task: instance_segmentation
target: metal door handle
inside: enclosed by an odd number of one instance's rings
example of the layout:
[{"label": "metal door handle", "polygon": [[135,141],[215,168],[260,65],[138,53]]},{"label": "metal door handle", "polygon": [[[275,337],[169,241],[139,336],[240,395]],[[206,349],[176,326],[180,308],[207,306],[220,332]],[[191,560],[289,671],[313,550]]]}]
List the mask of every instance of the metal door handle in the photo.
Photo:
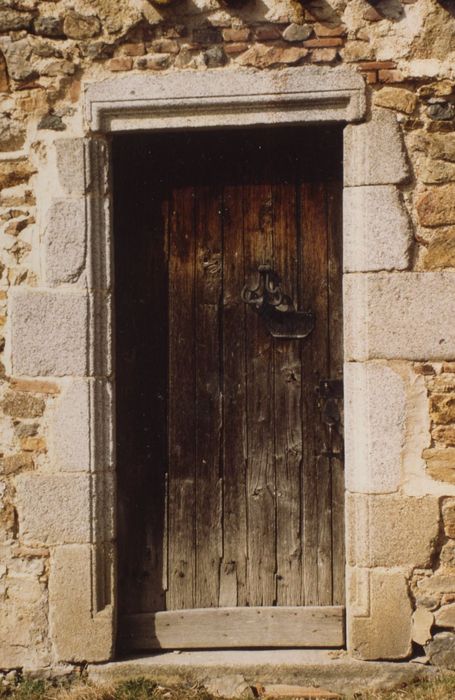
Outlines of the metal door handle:
[{"label": "metal door handle", "polygon": [[296,310],[292,299],[281,290],[279,277],[269,264],[258,266],[259,280],[257,286],[252,289],[245,285],[241,294],[242,300],[253,308],[263,320],[268,330],[273,337],[290,339],[307,337],[312,331],[314,327],[315,319],[313,311],[306,311]]}]

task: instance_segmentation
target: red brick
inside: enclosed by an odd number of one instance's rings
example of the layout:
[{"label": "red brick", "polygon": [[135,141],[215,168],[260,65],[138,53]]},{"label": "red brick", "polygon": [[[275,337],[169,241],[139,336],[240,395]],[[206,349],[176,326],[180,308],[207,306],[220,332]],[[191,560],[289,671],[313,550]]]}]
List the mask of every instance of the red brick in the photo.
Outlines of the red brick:
[{"label": "red brick", "polygon": [[11,388],[17,391],[50,394],[58,394],[60,390],[58,385],[52,382],[44,380],[13,379],[11,381]]},{"label": "red brick", "polygon": [[258,40],[263,41],[281,39],[281,32],[279,28],[275,26],[271,25],[270,26],[258,27],[255,30],[255,36]]},{"label": "red brick", "polygon": [[374,84],[378,82],[378,76],[377,71],[365,71],[364,74],[366,81],[367,84]]},{"label": "red brick", "polygon": [[396,63],[393,61],[360,61],[357,65],[360,70],[373,70],[392,69],[396,67]]},{"label": "red brick", "polygon": [[321,23],[316,23],[314,26],[314,31],[318,37],[340,37],[346,35],[346,27],[340,24],[339,26],[333,27],[328,26]]},{"label": "red brick", "polygon": [[343,46],[343,41],[341,38],[331,37],[316,39],[310,39],[303,42],[303,46],[307,48],[327,48],[339,46]]},{"label": "red brick", "polygon": [[249,44],[245,42],[233,42],[225,45],[224,48],[225,53],[229,55],[236,55],[243,52],[249,48]]}]

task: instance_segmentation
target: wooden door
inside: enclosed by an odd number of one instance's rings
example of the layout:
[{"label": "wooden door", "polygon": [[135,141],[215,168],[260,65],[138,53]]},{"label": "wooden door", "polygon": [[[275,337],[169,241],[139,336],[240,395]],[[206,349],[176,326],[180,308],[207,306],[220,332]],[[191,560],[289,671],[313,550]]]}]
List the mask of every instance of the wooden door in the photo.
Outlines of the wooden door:
[{"label": "wooden door", "polygon": [[[287,128],[226,132],[115,137],[114,147],[115,211],[117,437],[119,536],[118,576],[120,645],[125,649],[272,646],[339,646],[343,645],[344,563],[342,404],[341,212],[341,134],[336,128],[306,129]],[[272,337],[262,315],[242,298],[242,289],[257,285],[259,265],[270,265],[295,308],[314,312],[314,328],[306,338]]]}]

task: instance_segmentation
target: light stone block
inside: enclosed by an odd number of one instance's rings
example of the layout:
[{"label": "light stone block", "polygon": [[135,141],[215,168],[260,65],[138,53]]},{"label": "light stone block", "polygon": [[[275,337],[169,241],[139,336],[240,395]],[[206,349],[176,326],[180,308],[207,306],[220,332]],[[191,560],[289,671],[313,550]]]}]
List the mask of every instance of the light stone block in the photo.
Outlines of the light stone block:
[{"label": "light stone block", "polygon": [[346,363],[344,376],[345,396],[345,426],[346,444],[345,448],[346,484],[348,491],[360,493],[386,493],[395,491],[399,488],[401,473],[401,455],[405,438],[406,398],[404,382],[400,375],[387,365],[369,362],[371,363]]},{"label": "light stone block", "polygon": [[368,616],[352,616],[348,607],[347,628],[348,652],[355,657],[366,660],[407,658],[411,654],[412,648],[411,638],[412,630],[412,608],[408,592],[408,587],[404,574],[399,571],[372,570],[369,573],[369,590],[370,608]]},{"label": "light stone block", "polygon": [[44,238],[45,278],[48,285],[56,285],[64,283],[74,283],[79,280],[84,270],[86,258],[86,240],[87,222],[86,201],[82,198],[76,199],[62,199],[54,200],[49,209]]},{"label": "light stone block", "polygon": [[349,187],[344,189],[343,198],[343,229],[344,247],[343,252],[344,268],[345,272],[363,272],[385,270],[403,270],[409,268],[412,234],[409,219],[401,201],[397,188],[392,185],[372,185],[374,186]]},{"label": "light stone block", "polygon": [[12,374],[16,375],[37,376],[63,376],[68,375],[81,376],[86,374],[88,366],[87,354],[88,314],[88,296],[82,292],[68,291],[53,291],[14,287],[10,292],[9,309],[11,340],[10,345]]},{"label": "light stone block", "polygon": [[51,545],[66,543],[85,543],[90,541],[91,533],[91,485],[90,476],[86,474],[67,474],[63,475],[28,473],[19,475],[16,480],[17,497],[16,502],[19,526],[19,534],[24,542]]},{"label": "light stone block", "polygon": [[366,123],[355,125],[348,125],[344,131],[344,182],[346,186],[393,184],[398,184],[408,180],[409,172],[403,139],[394,114],[388,110],[382,109],[373,110],[372,120]]},{"label": "light stone block", "polygon": [[56,402],[50,417],[50,441],[49,452],[51,461],[55,468],[61,471],[101,471],[112,467],[114,450],[112,431],[112,393],[109,385],[99,380],[76,379],[66,384]]},{"label": "light stone block", "polygon": [[347,560],[350,565],[364,567],[399,567],[424,568],[430,565],[435,542],[439,532],[439,503],[437,498],[430,496],[418,498],[401,495],[373,496],[350,494],[347,498],[346,527],[347,549]]},{"label": "light stone block", "polygon": [[431,361],[453,359],[455,354],[455,271],[444,272],[354,273],[344,275],[344,336],[346,361],[362,361],[372,359],[398,359]]},{"label": "light stone block", "polygon": [[[54,548],[51,559],[49,586],[50,630],[56,655],[59,661],[73,662],[92,661],[103,661],[111,658],[114,650],[114,621],[112,605],[108,604],[99,612],[95,612],[93,602],[96,597],[95,590],[99,585],[111,587],[109,580],[97,579],[101,575],[96,564],[96,549],[88,545],[70,545]],[[112,557],[110,563],[112,569]]]},{"label": "light stone block", "polygon": [[80,138],[63,138],[55,141],[58,174],[60,183],[66,194],[73,195],[83,195],[90,189],[89,144],[88,139]]},{"label": "light stone block", "polygon": [[360,75],[353,69],[311,66],[262,71],[237,67],[220,71],[174,71],[161,75],[132,74],[88,85],[85,95],[86,119],[92,131],[115,131],[176,128],[241,126],[267,124],[313,122],[354,121],[362,118],[365,112],[365,86]]}]

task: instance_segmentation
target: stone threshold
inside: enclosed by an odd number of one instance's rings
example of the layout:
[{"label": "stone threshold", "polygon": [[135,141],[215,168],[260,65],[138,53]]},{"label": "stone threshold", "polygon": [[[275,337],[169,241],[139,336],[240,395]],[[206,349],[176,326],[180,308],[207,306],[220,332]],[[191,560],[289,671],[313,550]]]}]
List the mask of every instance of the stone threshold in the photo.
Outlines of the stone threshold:
[{"label": "stone threshold", "polygon": [[379,661],[363,661],[355,659],[342,650],[308,649],[301,650],[282,649],[278,650],[235,650],[164,652],[147,656],[134,657],[107,663],[88,665],[88,679],[97,683],[108,683],[136,677],[147,677],[165,685],[185,683],[204,685],[213,692],[217,691],[227,697],[240,697],[242,686],[282,684],[320,688],[348,695],[358,691],[376,689],[392,689],[402,685],[433,677],[437,674],[436,668],[409,661],[401,662]]}]

